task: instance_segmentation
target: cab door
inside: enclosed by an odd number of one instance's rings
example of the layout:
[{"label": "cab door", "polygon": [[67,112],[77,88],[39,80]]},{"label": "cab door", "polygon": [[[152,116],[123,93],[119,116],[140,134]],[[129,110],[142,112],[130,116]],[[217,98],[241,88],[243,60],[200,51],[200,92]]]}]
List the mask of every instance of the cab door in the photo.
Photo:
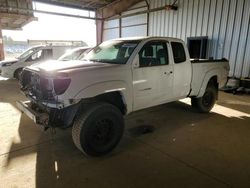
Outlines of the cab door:
[{"label": "cab door", "polygon": [[138,54],[139,60],[139,66],[133,69],[133,85],[134,97],[133,110],[137,110],[156,105],[160,104],[167,100],[172,98],[173,76],[173,66],[169,63],[169,59],[167,41],[150,41],[144,45]]},{"label": "cab door", "polygon": [[190,91],[191,85],[192,73],[192,69],[190,61],[188,56],[188,52],[186,51],[184,47],[184,43],[180,42],[173,42],[175,41],[171,42],[172,54],[172,56],[174,64],[173,63],[174,68],[173,93],[176,99],[179,99],[187,97]]}]

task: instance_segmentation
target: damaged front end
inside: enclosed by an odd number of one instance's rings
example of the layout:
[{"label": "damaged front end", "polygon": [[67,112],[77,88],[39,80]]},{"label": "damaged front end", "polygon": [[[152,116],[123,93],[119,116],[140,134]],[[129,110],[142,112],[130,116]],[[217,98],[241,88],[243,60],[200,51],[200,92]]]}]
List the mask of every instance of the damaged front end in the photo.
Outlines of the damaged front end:
[{"label": "damaged front end", "polygon": [[65,74],[55,75],[47,75],[37,71],[30,70],[24,69],[20,80],[21,90],[26,96],[30,100],[26,102],[17,102],[18,108],[33,120],[37,124],[41,126],[45,129],[50,127],[55,128],[57,127],[62,128],[66,128],[71,126],[74,118],[76,114],[79,107],[79,103],[75,101],[74,102],[70,101],[70,105],[64,101],[60,99],[59,95],[63,94],[67,89],[71,81],[69,77]]}]

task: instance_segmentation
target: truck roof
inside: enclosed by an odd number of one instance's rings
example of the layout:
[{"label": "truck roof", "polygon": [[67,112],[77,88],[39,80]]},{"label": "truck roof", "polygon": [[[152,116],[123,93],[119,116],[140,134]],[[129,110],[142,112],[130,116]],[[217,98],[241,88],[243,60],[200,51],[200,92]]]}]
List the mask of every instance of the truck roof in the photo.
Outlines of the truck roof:
[{"label": "truck roof", "polygon": [[111,39],[114,40],[122,40],[126,41],[133,40],[141,40],[139,41],[150,39],[157,39],[155,40],[159,39],[163,39],[171,41],[174,41],[183,42],[183,40],[178,38],[170,37],[153,36],[152,36],[146,36],[142,37],[127,37],[121,38]]}]

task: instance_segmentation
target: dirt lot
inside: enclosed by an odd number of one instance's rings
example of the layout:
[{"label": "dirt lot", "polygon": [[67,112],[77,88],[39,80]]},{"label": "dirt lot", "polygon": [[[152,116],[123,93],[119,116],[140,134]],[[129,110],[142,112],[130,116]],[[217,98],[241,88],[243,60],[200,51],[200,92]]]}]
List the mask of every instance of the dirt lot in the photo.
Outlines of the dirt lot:
[{"label": "dirt lot", "polygon": [[139,188],[145,187],[149,188],[164,187],[210,187],[250,187],[250,96],[234,95],[221,92],[218,103],[210,114],[199,114],[192,110],[187,99],[138,112],[126,117],[126,130],[123,138],[116,150],[107,156],[99,158],[88,158],[78,151],[71,140],[71,130],[57,130],[54,135],[49,131],[43,132],[28,118],[17,110],[15,104],[15,100],[25,100],[18,88],[18,83],[14,80],[5,80],[0,78],[0,169],[0,187],[73,187],[105,187],[109,188],[114,187]]}]

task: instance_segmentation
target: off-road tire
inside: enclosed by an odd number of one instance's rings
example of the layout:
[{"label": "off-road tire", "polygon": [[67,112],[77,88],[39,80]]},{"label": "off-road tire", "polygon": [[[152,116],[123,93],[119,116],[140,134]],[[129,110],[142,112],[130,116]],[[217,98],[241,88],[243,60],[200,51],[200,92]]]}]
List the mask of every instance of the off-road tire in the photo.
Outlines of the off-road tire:
[{"label": "off-road tire", "polygon": [[210,112],[214,105],[215,104],[218,92],[218,90],[215,86],[211,85],[208,85],[205,92],[203,96],[199,98],[194,98],[196,97],[191,98],[191,102],[192,106],[193,107],[198,110],[198,111],[202,113],[206,113]]},{"label": "off-road tire", "polygon": [[99,156],[104,155],[112,151],[119,142],[123,134],[124,126],[124,121],[123,116],[119,109],[112,105],[107,103],[94,103],[86,106],[84,110],[82,110],[76,118],[73,124],[72,135],[73,141],[77,148],[81,151],[86,155],[93,156]]}]

